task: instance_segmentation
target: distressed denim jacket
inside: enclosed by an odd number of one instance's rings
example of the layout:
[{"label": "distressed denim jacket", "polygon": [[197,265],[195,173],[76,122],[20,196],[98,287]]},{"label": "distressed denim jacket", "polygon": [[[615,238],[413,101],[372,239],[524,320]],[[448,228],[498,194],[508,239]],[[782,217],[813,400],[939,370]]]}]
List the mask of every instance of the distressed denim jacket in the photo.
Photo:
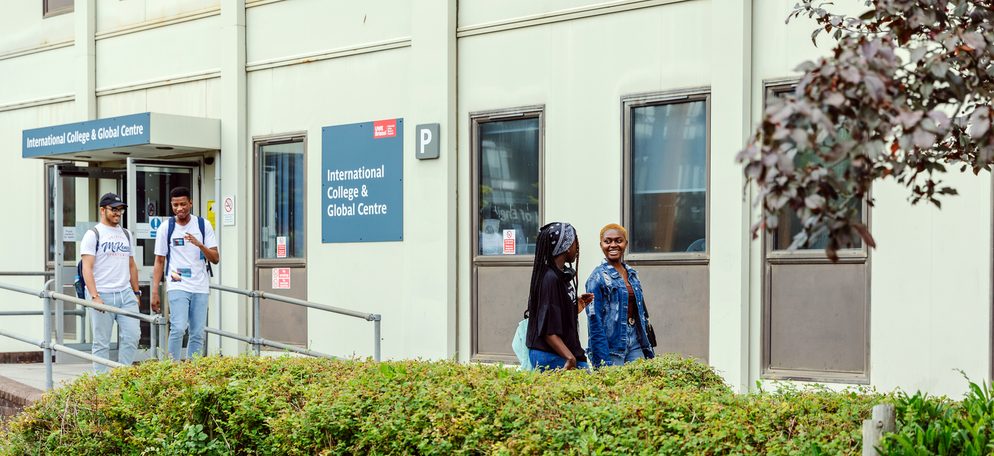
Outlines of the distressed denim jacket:
[{"label": "distressed denim jacket", "polygon": [[[588,319],[588,357],[592,365],[596,367],[607,364],[610,355],[622,355],[627,347],[624,338],[627,328],[628,293],[624,280],[620,273],[604,259],[599,266],[594,269],[585,284],[586,292],[594,294],[594,302],[585,308]],[[647,319],[641,285],[636,271],[625,263],[628,275],[628,279],[636,296],[640,328],[636,332],[645,357],[654,358],[654,352],[648,341],[646,334]]]}]

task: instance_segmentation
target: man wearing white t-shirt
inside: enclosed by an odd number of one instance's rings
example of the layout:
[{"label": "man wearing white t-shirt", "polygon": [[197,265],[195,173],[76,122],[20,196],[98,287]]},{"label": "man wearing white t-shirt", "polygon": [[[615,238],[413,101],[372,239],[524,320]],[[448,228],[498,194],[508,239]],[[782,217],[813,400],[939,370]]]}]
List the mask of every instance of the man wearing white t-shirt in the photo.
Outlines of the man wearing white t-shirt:
[{"label": "man wearing white t-shirt", "polygon": [[202,351],[205,334],[209,292],[209,283],[206,260],[217,265],[219,261],[218,245],[211,223],[190,214],[193,206],[189,188],[177,187],[170,192],[170,204],[175,217],[160,225],[156,233],[155,252],[150,304],[153,311],[158,312],[160,308],[159,284],[165,271],[166,288],[168,297],[170,330],[168,340],[168,350],[172,360],[184,359],[182,345],[184,333],[189,329],[188,358]]},{"label": "man wearing white t-shirt", "polygon": [[[102,196],[99,203],[100,223],[85,233],[81,242],[82,276],[85,283],[87,297],[94,302],[119,308],[139,314],[138,299],[140,295],[137,266],[134,260],[130,234],[120,226],[122,215],[127,206],[117,194],[107,193]],[[140,335],[139,321],[133,318],[88,308],[93,328],[92,355],[109,360],[110,341],[114,322],[119,326],[119,341],[118,362],[128,367],[133,361]],[[108,367],[94,362],[93,367],[97,373],[109,371]]]}]

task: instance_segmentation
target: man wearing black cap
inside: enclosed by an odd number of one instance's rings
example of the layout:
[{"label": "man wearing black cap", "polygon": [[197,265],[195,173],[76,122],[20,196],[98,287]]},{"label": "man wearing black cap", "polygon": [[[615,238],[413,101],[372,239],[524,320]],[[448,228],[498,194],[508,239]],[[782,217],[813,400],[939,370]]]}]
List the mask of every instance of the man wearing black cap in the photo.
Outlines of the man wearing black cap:
[{"label": "man wearing black cap", "polygon": [[[100,223],[85,233],[81,242],[82,274],[88,297],[95,302],[139,313],[138,298],[140,292],[138,281],[138,271],[131,245],[131,234],[120,226],[120,221],[127,206],[117,194],[107,193],[102,196],[99,203]],[[135,355],[140,334],[139,321],[130,317],[89,309],[93,330],[92,355],[109,360],[110,341],[115,320],[120,328],[118,344],[118,362],[127,366],[131,364]],[[108,367],[94,362],[93,367],[97,373],[107,372]]]}]

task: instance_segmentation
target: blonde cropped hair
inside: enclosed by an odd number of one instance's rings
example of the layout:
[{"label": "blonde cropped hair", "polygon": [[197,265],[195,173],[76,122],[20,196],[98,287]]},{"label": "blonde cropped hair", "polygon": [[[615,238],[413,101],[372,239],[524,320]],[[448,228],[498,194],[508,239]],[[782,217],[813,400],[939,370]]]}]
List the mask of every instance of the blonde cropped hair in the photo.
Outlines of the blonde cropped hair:
[{"label": "blonde cropped hair", "polygon": [[623,236],[626,241],[628,240],[628,233],[626,229],[622,226],[614,223],[611,223],[604,226],[600,231],[600,235],[598,240],[603,239],[605,233],[610,230],[618,230]]}]

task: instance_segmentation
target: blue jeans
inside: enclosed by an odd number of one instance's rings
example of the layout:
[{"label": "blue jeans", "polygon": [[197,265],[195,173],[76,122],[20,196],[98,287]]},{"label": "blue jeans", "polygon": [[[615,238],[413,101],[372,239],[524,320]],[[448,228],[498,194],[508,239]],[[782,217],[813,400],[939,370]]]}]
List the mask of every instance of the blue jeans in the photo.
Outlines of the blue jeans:
[{"label": "blue jeans", "polygon": [[637,331],[635,326],[625,324],[626,330],[623,336],[627,341],[626,347],[624,352],[619,354],[611,353],[609,356],[608,364],[612,366],[620,366],[644,358],[643,352],[637,336]]},{"label": "blue jeans", "polygon": [[202,351],[205,334],[209,297],[209,293],[192,293],[180,290],[168,291],[170,328],[168,340],[168,349],[170,357],[175,360],[183,360],[183,335],[189,328],[188,353],[189,358]]},{"label": "blue jeans", "polygon": [[[566,359],[557,354],[535,349],[529,349],[529,357],[534,370],[541,372],[548,370],[565,368],[566,363]],[[588,363],[584,361],[577,361],[577,369],[589,369]]]},{"label": "blue jeans", "polygon": [[[134,359],[140,334],[140,325],[137,319],[116,314],[88,308],[93,330],[93,341],[91,352],[94,356],[105,359],[109,359],[110,344],[114,322],[118,323],[119,328],[118,351],[118,362],[130,367]],[[128,289],[120,292],[99,292],[105,305],[136,313],[140,312],[136,296],[132,290]],[[93,363],[93,368],[96,373],[104,373],[109,371],[109,367],[98,363]]]}]

